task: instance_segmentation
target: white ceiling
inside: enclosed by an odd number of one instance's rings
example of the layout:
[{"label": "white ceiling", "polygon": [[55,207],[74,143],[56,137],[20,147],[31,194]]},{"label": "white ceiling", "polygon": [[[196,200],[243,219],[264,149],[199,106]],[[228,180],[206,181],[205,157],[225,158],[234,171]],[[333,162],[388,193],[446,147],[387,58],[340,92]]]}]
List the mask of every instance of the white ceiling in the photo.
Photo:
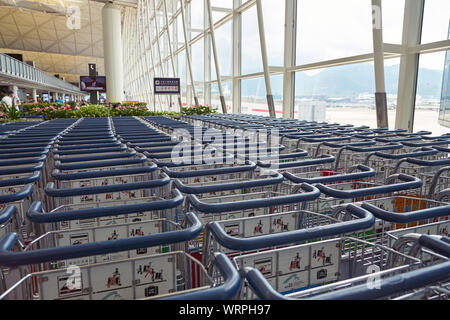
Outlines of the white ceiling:
[{"label": "white ceiling", "polygon": [[[96,1],[82,0],[0,0],[0,52],[17,53],[23,53],[25,61],[35,61],[35,67],[50,73],[65,75],[67,81],[79,82],[79,75],[88,75],[88,63],[96,63],[99,75],[104,75],[103,56],[103,43],[101,11],[104,3]],[[68,19],[64,13],[69,6],[78,6],[80,10],[80,19],[81,25],[79,30],[72,30],[68,28],[66,23]]]}]

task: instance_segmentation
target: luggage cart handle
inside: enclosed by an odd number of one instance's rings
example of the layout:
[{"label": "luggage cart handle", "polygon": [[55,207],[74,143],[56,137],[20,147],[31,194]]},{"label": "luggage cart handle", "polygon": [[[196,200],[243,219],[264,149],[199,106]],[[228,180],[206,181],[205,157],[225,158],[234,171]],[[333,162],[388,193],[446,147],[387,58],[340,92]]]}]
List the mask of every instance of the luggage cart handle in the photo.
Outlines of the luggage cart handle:
[{"label": "luggage cart handle", "polygon": [[394,169],[394,172],[398,172],[399,168],[400,168],[401,164],[406,162],[412,164],[416,164],[414,165],[429,167],[450,165],[450,158],[443,159],[437,160],[426,160],[411,158],[403,158],[398,161]]},{"label": "luggage cart handle", "polygon": [[111,159],[126,158],[130,158],[136,156],[137,152],[135,150],[131,150],[133,151],[109,154],[95,155],[82,156],[74,157],[62,157],[59,155],[55,155],[54,157],[54,161],[58,161],[61,163],[69,163],[82,162],[89,161],[104,160]]},{"label": "luggage cart handle", "polygon": [[322,138],[315,136],[317,137],[312,136],[314,137],[310,137],[300,138],[305,142],[313,142],[311,143],[318,142],[329,142],[344,141],[349,140],[353,137],[349,136],[334,137],[328,138]]},{"label": "luggage cart handle", "polygon": [[372,204],[367,202],[363,202],[361,207],[367,210],[373,214],[377,218],[387,221],[397,223],[408,223],[426,219],[442,217],[450,215],[450,205],[448,205],[418,210],[411,212],[400,213],[396,212],[388,211],[380,208]]},{"label": "luggage cart handle", "polygon": [[127,191],[132,190],[162,187],[167,185],[170,183],[170,179],[165,173],[161,173],[161,179],[155,180],[150,180],[142,182],[130,183],[119,184],[102,186],[88,187],[75,188],[59,189],[56,188],[53,182],[48,183],[45,189],[46,195],[52,197],[66,197],[105,193]]},{"label": "luggage cart handle", "polygon": [[17,233],[7,233],[0,242],[0,266],[9,267],[64,260],[132,250],[176,243],[184,242],[195,239],[202,232],[202,223],[194,213],[186,213],[187,228],[181,230],[130,238],[82,244],[75,246],[68,246],[19,252],[10,252],[17,239]]},{"label": "luggage cart handle", "polygon": [[44,166],[44,162],[39,162],[35,165],[30,167],[23,167],[4,169],[0,169],[0,175],[5,175],[23,173],[27,173],[37,171],[41,171]]},{"label": "luggage cart handle", "polygon": [[400,183],[378,186],[356,190],[337,190],[325,185],[321,184],[317,184],[316,187],[323,193],[327,195],[335,198],[344,199],[348,199],[360,197],[373,195],[377,195],[389,193],[411,189],[420,188],[423,184],[419,178],[408,175],[402,174],[392,175],[386,179],[389,180],[397,179],[403,182]]},{"label": "luggage cart handle", "polygon": [[187,199],[195,209],[203,213],[217,213],[234,211],[239,210],[253,209],[272,206],[292,204],[302,202],[314,200],[320,196],[320,191],[315,187],[307,184],[303,184],[299,186],[305,193],[260,199],[238,201],[234,202],[210,204],[208,203],[202,202],[197,198],[195,194],[188,194]]},{"label": "luggage cart handle", "polygon": [[[386,297],[398,293],[419,288],[443,281],[448,279],[450,272],[450,260],[427,267],[422,268],[412,271],[386,278],[380,278],[378,283],[379,285],[378,289],[369,288],[367,284],[363,284],[316,296],[310,299],[331,300],[371,300]],[[450,258],[450,238],[441,236],[439,240],[435,236],[420,235],[418,242],[423,246],[434,251],[439,254]]]},{"label": "luggage cart handle", "polygon": [[36,163],[43,162],[45,162],[46,158],[46,155],[44,154],[39,157],[35,158],[27,159],[14,160],[10,160],[0,161],[0,167],[5,166],[11,166]]},{"label": "luggage cart handle", "polygon": [[62,150],[54,149],[53,152],[56,155],[62,156],[67,155],[74,155],[82,153],[87,154],[103,153],[108,152],[122,152],[127,150],[127,146],[125,145],[120,145],[122,146],[93,149],[88,149],[84,151],[78,150]]},{"label": "luggage cart handle", "polygon": [[38,157],[46,156],[48,154],[49,150],[50,149],[44,149],[41,151],[37,152],[33,152],[15,153],[8,153],[2,154],[0,155],[0,159],[10,159]]},{"label": "luggage cart handle", "polygon": [[174,185],[182,192],[186,194],[203,194],[211,192],[215,192],[233,190],[266,186],[271,185],[278,184],[284,181],[284,178],[282,174],[277,172],[272,172],[268,178],[257,179],[248,181],[240,182],[223,183],[219,181],[217,184],[211,184],[195,186],[186,185],[182,181],[178,179],[174,180]]},{"label": "luggage cart handle", "polygon": [[207,227],[214,238],[220,245],[230,250],[245,251],[255,250],[277,246],[292,244],[315,239],[332,236],[336,236],[370,228],[375,224],[375,217],[368,211],[353,204],[346,205],[346,211],[350,214],[357,216],[359,219],[335,223],[327,225],[279,233],[272,234],[249,238],[238,238],[229,236],[217,221],[207,223]]},{"label": "luggage cart handle", "polygon": [[184,178],[204,176],[215,175],[234,173],[252,171],[256,170],[256,164],[250,161],[246,161],[245,165],[240,166],[211,169],[197,170],[181,171],[183,172],[171,170],[166,166],[162,168],[162,171],[167,174],[171,178]]},{"label": "luggage cart handle", "polygon": [[17,210],[15,206],[13,205],[9,205],[4,208],[0,210],[0,225],[4,224],[8,221],[10,220],[14,213],[16,213]]},{"label": "luggage cart handle", "polygon": [[399,154],[395,154],[385,153],[377,151],[370,154],[366,157],[365,164],[367,165],[369,161],[369,160],[372,156],[376,156],[381,158],[388,159],[396,160],[404,158],[429,156],[434,155],[438,153],[438,149],[430,148],[423,147],[411,153]]},{"label": "luggage cart handle", "polygon": [[84,179],[95,178],[116,176],[140,174],[151,173],[157,170],[158,168],[155,163],[149,162],[148,166],[132,168],[112,170],[99,171],[83,172],[65,173],[61,173],[58,169],[53,170],[52,177],[59,181],[66,180],[64,181],[71,180]]},{"label": "luggage cart handle", "polygon": [[20,191],[9,194],[4,195],[0,195],[0,204],[5,203],[14,202],[22,200],[30,196],[33,190],[33,184],[28,184],[23,187]]},{"label": "luggage cart handle", "polygon": [[290,172],[284,172],[283,176],[289,180],[295,183],[306,183],[310,184],[321,183],[328,183],[342,181],[348,181],[357,179],[361,179],[375,176],[376,172],[374,169],[369,167],[365,165],[357,165],[354,169],[360,170],[360,172],[353,172],[345,174],[339,174],[330,176],[326,176],[313,178],[305,178],[299,177],[294,174]]},{"label": "luggage cart handle", "polygon": [[339,149],[337,148],[342,148],[348,146],[352,146],[356,147],[361,146],[369,146],[374,145],[377,143],[376,142],[372,140],[368,140],[368,141],[359,142],[355,142],[346,144],[341,144],[329,142],[325,142],[321,143],[318,145],[315,153],[315,157],[317,157],[319,154],[320,149],[322,145],[329,147]]},{"label": "luggage cart handle", "polygon": [[101,161],[89,163],[73,163],[63,164],[59,161],[55,161],[55,168],[62,170],[75,170],[79,169],[98,168],[103,167],[120,166],[134,164],[139,164],[147,161],[147,157],[142,154],[137,154],[137,158],[128,159],[112,160]]},{"label": "luggage cart handle", "polygon": [[350,146],[343,147],[347,150],[351,150],[350,151],[363,153],[379,151],[388,150],[395,150],[400,149],[404,147],[402,144],[392,143],[393,144],[389,144],[380,146],[376,146],[367,148],[363,148],[349,145]]},{"label": "luggage cart handle", "polygon": [[215,253],[215,257],[214,261],[221,274],[225,281],[219,286],[200,291],[177,295],[161,299],[164,300],[201,300],[199,301],[208,300],[232,300],[238,293],[241,287],[241,283],[242,281],[238,271],[227,256],[222,253]]},{"label": "luggage cart handle", "polygon": [[256,295],[259,299],[264,300],[294,300],[284,296],[275,290],[260,271],[254,268],[246,267],[243,271],[246,279],[251,289]]},{"label": "luggage cart handle", "polygon": [[76,220],[83,220],[111,216],[115,216],[127,214],[143,212],[176,208],[183,203],[184,198],[178,189],[171,190],[172,199],[166,200],[160,200],[135,204],[130,204],[115,206],[94,208],[80,209],[69,211],[42,212],[42,203],[38,201],[32,204],[26,214],[29,220],[36,223],[49,223]]},{"label": "luggage cart handle", "polygon": [[450,140],[435,140],[437,141],[423,142],[418,143],[406,142],[407,141],[401,143],[405,146],[412,147],[421,147],[430,146],[432,147],[438,145],[448,145],[450,144]]},{"label": "luggage cart handle", "polygon": [[[336,158],[334,156],[328,155],[323,155],[318,158],[291,162],[281,163],[277,164],[279,169],[284,169],[296,167],[300,167],[316,165],[325,164],[334,162]],[[273,164],[269,163],[265,163],[258,160],[257,165],[263,168],[267,168],[271,166]]]},{"label": "luggage cart handle", "polygon": [[34,171],[31,176],[26,177],[16,178],[12,179],[0,180],[0,187],[5,187],[19,185],[24,185],[33,183],[38,180],[39,180],[40,176],[40,171]]}]

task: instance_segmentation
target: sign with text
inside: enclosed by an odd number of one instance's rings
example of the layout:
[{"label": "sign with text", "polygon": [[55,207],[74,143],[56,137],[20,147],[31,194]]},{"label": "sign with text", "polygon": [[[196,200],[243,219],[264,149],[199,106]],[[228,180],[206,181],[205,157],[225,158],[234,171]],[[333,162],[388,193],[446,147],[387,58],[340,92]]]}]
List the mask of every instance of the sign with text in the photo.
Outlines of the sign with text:
[{"label": "sign with text", "polygon": [[154,78],[154,93],[158,95],[159,94],[180,94],[180,78]]}]

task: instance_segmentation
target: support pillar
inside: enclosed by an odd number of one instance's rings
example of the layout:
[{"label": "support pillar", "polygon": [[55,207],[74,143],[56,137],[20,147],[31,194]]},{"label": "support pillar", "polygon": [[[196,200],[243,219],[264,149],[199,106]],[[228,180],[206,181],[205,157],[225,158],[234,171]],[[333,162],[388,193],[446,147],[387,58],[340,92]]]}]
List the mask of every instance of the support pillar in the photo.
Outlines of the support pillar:
[{"label": "support pillar", "polygon": [[[395,129],[404,129],[413,132],[417,85],[419,62],[419,53],[407,53],[401,55],[400,62],[398,93],[396,116]],[[403,29],[402,46],[407,47],[411,47],[420,44],[421,40],[421,32],[423,19],[424,5],[425,0],[410,0],[405,2],[404,18]]]},{"label": "support pillar", "polygon": [[269,113],[270,117],[276,118],[274,102],[271,88],[271,84],[269,68],[268,64],[267,49],[265,36],[263,15],[262,8],[262,4],[261,0],[256,0],[256,6],[257,10],[258,22],[260,41],[262,60],[263,60],[264,76],[266,86],[267,98]]},{"label": "support pillar", "polygon": [[373,37],[374,59],[375,78],[376,88],[375,98],[377,119],[377,128],[389,128],[388,120],[387,103],[385,85],[384,62],[384,53],[382,21],[382,13],[381,0],[372,0],[373,28]]},{"label": "support pillar", "polygon": [[102,12],[103,33],[104,53],[104,58],[105,72],[107,83],[107,101],[113,103],[121,103],[123,100],[123,59],[122,48],[121,25],[121,12],[120,7],[110,3],[108,3],[103,7]]},{"label": "support pillar", "polygon": [[33,102],[37,102],[37,91],[36,89],[32,89],[32,96]]}]

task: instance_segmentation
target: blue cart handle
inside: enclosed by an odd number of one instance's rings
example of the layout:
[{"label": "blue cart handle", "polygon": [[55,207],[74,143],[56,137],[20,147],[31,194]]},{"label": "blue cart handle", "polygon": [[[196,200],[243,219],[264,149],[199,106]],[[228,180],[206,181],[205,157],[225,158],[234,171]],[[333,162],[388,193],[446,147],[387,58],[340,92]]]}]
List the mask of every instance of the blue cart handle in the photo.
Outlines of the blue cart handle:
[{"label": "blue cart handle", "polygon": [[28,167],[21,167],[4,169],[0,169],[0,175],[9,175],[16,174],[29,173],[42,170],[43,166],[44,166],[44,162],[40,162],[35,165]]},{"label": "blue cart handle", "polygon": [[241,287],[241,283],[242,281],[238,271],[233,265],[229,258],[224,253],[215,253],[215,263],[220,272],[220,275],[224,278],[224,282],[219,286],[204,290],[188,293],[163,298],[162,300],[194,300],[200,301],[209,300],[232,300],[238,293]]},{"label": "blue cart handle", "polygon": [[424,142],[417,143],[407,142],[406,142],[401,143],[406,146],[413,147],[422,147],[431,146],[431,147],[439,145],[448,145],[450,144],[450,140],[434,140],[436,141]]},{"label": "blue cart handle", "polygon": [[9,267],[64,260],[125,251],[183,242],[189,241],[194,239],[202,232],[202,223],[194,213],[186,213],[187,228],[182,230],[149,235],[145,236],[83,244],[75,246],[68,246],[20,252],[10,252],[17,239],[17,233],[7,233],[0,242],[0,266]]},{"label": "blue cart handle", "polygon": [[174,180],[174,185],[182,192],[186,194],[203,194],[211,192],[216,192],[249,188],[259,187],[272,185],[281,183],[285,180],[282,174],[277,172],[273,172],[270,177],[241,182],[236,182],[226,183],[219,181],[215,184],[211,184],[195,186],[185,184],[179,179]]},{"label": "blue cart handle", "polygon": [[78,150],[63,150],[55,149],[54,148],[53,153],[60,156],[69,155],[74,155],[82,153],[85,154],[105,153],[108,152],[122,152],[127,150],[127,146],[125,145],[120,145],[122,146],[104,148],[92,149],[87,149],[86,151]]},{"label": "blue cart handle", "polygon": [[218,213],[249,209],[253,209],[272,206],[293,204],[317,199],[320,195],[319,190],[315,187],[307,184],[303,184],[299,186],[306,193],[295,194],[261,199],[247,200],[223,203],[217,203],[213,204],[202,202],[193,194],[188,194],[187,199],[194,208],[200,212],[205,213]]},{"label": "blue cart handle", "polygon": [[375,217],[368,211],[353,204],[346,205],[346,211],[350,214],[357,216],[359,219],[335,223],[326,225],[280,233],[276,233],[272,234],[249,238],[238,238],[229,236],[217,221],[206,224],[214,238],[220,245],[230,250],[245,251],[257,250],[266,248],[298,243],[305,241],[313,240],[325,237],[336,236],[370,228],[375,224]]},{"label": "blue cart handle", "polygon": [[350,136],[337,137],[325,138],[320,138],[316,136],[317,137],[301,138],[304,142],[313,142],[311,143],[318,142],[329,142],[344,141],[351,140],[352,137]]},{"label": "blue cart handle", "polygon": [[110,154],[94,155],[90,155],[74,157],[60,157],[59,155],[55,155],[54,158],[55,161],[59,161],[61,163],[69,163],[82,162],[89,161],[104,160],[109,159],[130,158],[136,156],[137,152],[133,150],[134,151],[116,153]]},{"label": "blue cart handle", "polygon": [[62,170],[74,170],[81,169],[96,168],[105,167],[120,166],[134,164],[139,164],[143,163],[147,161],[147,157],[142,154],[137,154],[137,158],[128,159],[112,160],[101,161],[89,163],[75,163],[63,164],[59,161],[55,161],[55,168]]},{"label": "blue cart handle", "polygon": [[10,153],[0,154],[0,159],[10,159],[25,158],[40,157],[48,155],[49,149],[44,149],[44,150],[38,152],[34,152],[14,153]]},{"label": "blue cart handle", "polygon": [[24,185],[33,183],[38,180],[39,180],[40,176],[40,171],[34,171],[30,176],[3,180],[0,180],[0,187],[4,187],[20,185]]},{"label": "blue cart handle", "polygon": [[379,152],[380,151],[374,152],[372,153],[367,156],[365,162],[366,166],[369,162],[369,159],[373,156],[375,156],[386,159],[398,160],[400,159],[414,157],[418,157],[429,156],[434,155],[438,153],[438,150],[431,148],[426,148],[424,147],[411,153],[395,154]]},{"label": "blue cart handle", "polygon": [[10,194],[0,195],[0,204],[4,203],[8,203],[22,200],[30,196],[33,190],[33,184],[29,184],[25,186],[19,191]]},{"label": "blue cart handle", "polygon": [[377,142],[390,143],[394,143],[398,142],[399,143],[412,141],[416,141],[421,140],[421,137],[420,137],[414,136],[416,137],[406,137],[390,139],[386,138],[378,138],[374,137]]},{"label": "blue cart handle", "polygon": [[43,155],[37,158],[33,158],[27,159],[28,158],[22,159],[10,160],[0,161],[0,167],[5,166],[12,166],[19,165],[36,163],[43,162],[46,160],[46,155]]},{"label": "blue cart handle", "polygon": [[420,236],[419,240],[419,244],[429,249],[433,250],[433,251],[450,259],[450,237],[446,236],[432,236],[424,234]]},{"label": "blue cart handle", "polygon": [[148,165],[140,167],[121,169],[110,170],[96,171],[82,172],[66,173],[62,173],[57,169],[53,170],[52,177],[59,181],[68,180],[88,179],[92,178],[109,177],[113,176],[132,175],[140,174],[151,173],[157,170],[159,168],[153,163],[148,161]]},{"label": "blue cart handle", "polygon": [[388,150],[395,150],[403,148],[403,144],[393,143],[391,144],[384,145],[380,146],[377,146],[366,148],[357,147],[353,146],[346,146],[345,149],[348,150],[355,152],[360,152],[362,153],[379,151]]},{"label": "blue cart handle", "polygon": [[[335,162],[335,157],[330,155],[321,155],[319,158],[311,159],[304,160],[291,162],[281,163],[277,164],[279,169],[285,169],[297,167],[301,167],[331,163]],[[257,165],[263,168],[268,168],[273,164],[269,163],[265,163],[258,160]]]},{"label": "blue cart handle", "polygon": [[82,153],[87,151],[83,151],[87,149],[95,149],[113,147],[117,147],[123,145],[119,142],[113,142],[115,143],[111,143],[93,144],[80,146],[76,145],[67,146],[55,144],[55,146],[54,147],[61,151],[74,150],[83,150]]},{"label": "blue cart handle", "polygon": [[162,171],[166,173],[170,178],[185,178],[205,176],[225,174],[243,172],[254,171],[256,168],[256,164],[250,161],[246,161],[245,165],[237,166],[220,168],[206,169],[200,170],[178,171],[170,170],[167,166],[162,168]]},{"label": "blue cart handle", "polygon": [[400,213],[384,210],[372,204],[367,202],[363,202],[361,206],[370,212],[376,217],[385,221],[397,223],[408,223],[426,219],[435,218],[446,216],[450,215],[450,205],[441,206],[419,210],[411,212]]},{"label": "blue cart handle", "polygon": [[328,147],[340,149],[340,148],[344,148],[348,146],[367,146],[374,145],[377,143],[376,142],[372,140],[367,140],[369,141],[357,142],[350,143],[344,144],[346,143],[342,144],[327,142],[321,143],[318,145],[314,156],[317,157],[318,157],[320,150],[321,146],[324,145]]},{"label": "blue cart handle", "polygon": [[36,223],[51,223],[64,221],[92,219],[96,218],[136,213],[159,210],[165,210],[175,208],[183,203],[184,198],[178,189],[171,190],[172,199],[164,200],[160,200],[135,204],[130,204],[95,208],[79,209],[68,211],[42,212],[42,202],[34,202],[30,207],[26,215],[29,220]]},{"label": "blue cart handle", "polygon": [[290,172],[284,172],[283,176],[294,183],[306,183],[310,184],[323,183],[328,183],[342,181],[348,181],[357,179],[361,179],[375,176],[376,172],[374,169],[369,167],[365,165],[358,165],[354,168],[361,172],[353,172],[345,174],[338,174],[330,176],[326,176],[313,178],[305,178],[299,177],[294,174]]},{"label": "blue cart handle", "polygon": [[335,198],[344,199],[348,199],[366,196],[384,194],[411,189],[420,188],[423,184],[419,178],[408,175],[402,174],[395,174],[387,178],[387,180],[393,180],[397,179],[403,182],[400,183],[392,184],[354,190],[337,190],[325,185],[321,184],[317,184],[316,187],[323,193],[327,195]]},{"label": "blue cart handle", "polygon": [[422,166],[430,167],[437,166],[450,165],[450,158],[443,159],[437,160],[426,160],[411,158],[407,158],[405,159],[401,159],[397,164],[394,172],[397,172],[401,163],[408,162],[408,163],[417,165]]},{"label": "blue cart handle", "polygon": [[52,182],[48,183],[45,189],[46,195],[53,197],[66,197],[87,195],[92,194],[96,194],[125,191],[141,189],[154,188],[165,186],[170,183],[170,179],[165,173],[161,173],[161,179],[155,180],[150,180],[142,182],[108,185],[104,186],[86,187],[79,188],[57,189],[55,188],[55,184]]},{"label": "blue cart handle", "polygon": [[9,205],[4,208],[0,210],[0,225],[4,224],[12,218],[13,214],[15,214],[17,210],[15,206],[13,205]]}]

